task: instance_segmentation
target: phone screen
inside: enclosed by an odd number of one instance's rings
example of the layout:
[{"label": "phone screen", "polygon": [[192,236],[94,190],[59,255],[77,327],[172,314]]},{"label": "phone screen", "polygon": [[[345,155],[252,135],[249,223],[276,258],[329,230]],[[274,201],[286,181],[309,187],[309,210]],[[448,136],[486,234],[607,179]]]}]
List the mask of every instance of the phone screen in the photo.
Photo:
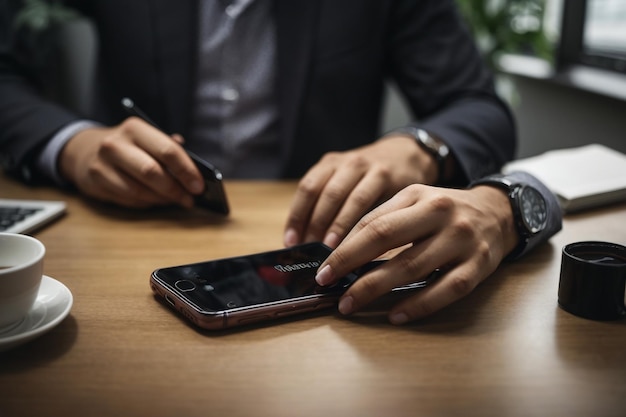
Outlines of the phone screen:
[{"label": "phone screen", "polygon": [[[276,251],[162,269],[157,272],[158,276],[175,290],[182,292],[189,301],[206,311],[218,311],[249,306],[302,297],[328,291],[325,287],[319,287],[314,280],[315,273],[323,261],[330,253],[330,249],[320,244],[311,244],[305,246]],[[340,287],[336,285],[332,289]]]},{"label": "phone screen", "polygon": [[319,267],[331,252],[330,248],[320,243],[309,243],[290,248],[255,254],[159,269],[153,272],[151,280],[153,291],[167,300],[170,305],[199,326],[213,329],[262,320],[307,311],[317,310],[335,305],[338,298],[357,278],[360,273],[351,273],[332,286],[322,287],[317,284],[314,278]]}]

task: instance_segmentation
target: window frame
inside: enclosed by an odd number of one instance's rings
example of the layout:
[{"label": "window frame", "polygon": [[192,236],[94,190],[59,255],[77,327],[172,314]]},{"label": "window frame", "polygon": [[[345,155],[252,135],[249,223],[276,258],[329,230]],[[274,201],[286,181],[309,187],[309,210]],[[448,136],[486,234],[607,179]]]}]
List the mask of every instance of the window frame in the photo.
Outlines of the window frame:
[{"label": "window frame", "polygon": [[626,74],[626,56],[621,56],[594,50],[590,50],[586,49],[584,43],[585,23],[587,7],[587,0],[564,0],[561,18],[561,30],[559,44],[556,49],[555,58],[556,71],[562,71],[567,69],[574,65],[581,65]]}]

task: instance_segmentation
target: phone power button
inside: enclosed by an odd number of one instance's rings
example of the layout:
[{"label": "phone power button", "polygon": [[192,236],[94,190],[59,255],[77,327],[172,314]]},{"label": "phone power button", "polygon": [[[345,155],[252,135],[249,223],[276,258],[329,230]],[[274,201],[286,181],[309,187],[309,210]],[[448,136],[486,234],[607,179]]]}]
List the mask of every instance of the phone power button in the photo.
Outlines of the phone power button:
[{"label": "phone power button", "polygon": [[179,291],[183,292],[187,292],[195,290],[196,286],[195,285],[192,281],[186,280],[180,280],[175,282],[175,286]]}]

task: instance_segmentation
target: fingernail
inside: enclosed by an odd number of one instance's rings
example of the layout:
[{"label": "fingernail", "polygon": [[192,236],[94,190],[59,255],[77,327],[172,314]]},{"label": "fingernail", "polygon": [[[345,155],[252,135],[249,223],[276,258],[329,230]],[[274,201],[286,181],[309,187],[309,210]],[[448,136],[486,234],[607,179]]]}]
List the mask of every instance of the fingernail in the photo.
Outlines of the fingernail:
[{"label": "fingernail", "polygon": [[297,233],[294,229],[290,228],[285,232],[284,239],[284,243],[286,247],[290,247],[296,245],[298,242],[298,237]]},{"label": "fingernail", "polygon": [[408,321],[408,317],[405,313],[401,312],[394,314],[390,316],[390,321],[392,324],[399,325],[406,323]]},{"label": "fingernail", "polygon": [[352,313],[353,307],[353,298],[350,296],[346,296],[341,299],[338,306],[338,309],[341,314],[347,315],[351,313]]},{"label": "fingernail", "polygon": [[201,193],[204,189],[204,185],[202,182],[193,180],[189,185],[190,191],[195,194],[197,194]]},{"label": "fingernail", "polygon": [[333,249],[337,247],[340,241],[339,235],[333,232],[332,232],[328,234],[327,234],[323,242],[325,244]]},{"label": "fingernail", "polygon": [[315,279],[318,284],[322,286],[329,284],[333,279],[333,274],[332,269],[330,265],[326,265],[316,274]]}]

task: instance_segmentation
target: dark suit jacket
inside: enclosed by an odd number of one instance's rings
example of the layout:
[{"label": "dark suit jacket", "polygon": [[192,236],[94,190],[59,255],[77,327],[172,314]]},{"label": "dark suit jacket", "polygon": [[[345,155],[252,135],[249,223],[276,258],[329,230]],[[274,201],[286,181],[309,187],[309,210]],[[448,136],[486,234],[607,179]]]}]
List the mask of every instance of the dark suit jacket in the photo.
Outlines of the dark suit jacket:
[{"label": "dark suit jacket", "polygon": [[[460,24],[453,0],[274,0],[277,37],[280,128],[285,177],[299,177],[327,151],[354,148],[375,140],[380,134],[380,117],[385,79],[394,79],[416,117],[414,123],[444,138],[461,164],[467,181],[495,171],[514,154],[515,140],[514,125],[509,111],[494,93],[491,74],[483,63],[466,28]],[[119,123],[126,116],[120,109],[120,97],[131,96],[165,131],[189,133],[197,44],[197,0],[82,0],[73,3],[95,21],[100,41],[99,84],[102,99],[94,114],[77,114],[41,98],[10,51],[11,40],[6,26],[0,40],[0,162],[5,170],[26,180],[32,177],[32,161],[38,150],[59,128],[80,117],[87,117],[109,124]],[[8,20],[16,0],[3,0],[3,19]]]}]

